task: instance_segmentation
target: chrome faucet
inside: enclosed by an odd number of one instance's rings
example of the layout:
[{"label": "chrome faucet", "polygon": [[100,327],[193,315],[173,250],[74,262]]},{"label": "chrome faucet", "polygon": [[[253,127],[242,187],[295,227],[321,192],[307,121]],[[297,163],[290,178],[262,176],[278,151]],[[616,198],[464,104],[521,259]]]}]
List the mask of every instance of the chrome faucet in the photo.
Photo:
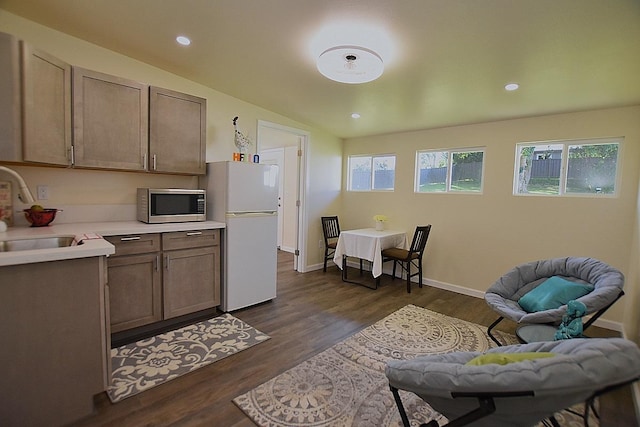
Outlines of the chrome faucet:
[{"label": "chrome faucet", "polygon": [[34,197],[27,186],[24,180],[18,173],[13,170],[3,166],[0,166],[0,170],[8,173],[17,179],[19,187],[19,191],[18,196],[22,202],[27,204],[31,204],[35,203]]}]

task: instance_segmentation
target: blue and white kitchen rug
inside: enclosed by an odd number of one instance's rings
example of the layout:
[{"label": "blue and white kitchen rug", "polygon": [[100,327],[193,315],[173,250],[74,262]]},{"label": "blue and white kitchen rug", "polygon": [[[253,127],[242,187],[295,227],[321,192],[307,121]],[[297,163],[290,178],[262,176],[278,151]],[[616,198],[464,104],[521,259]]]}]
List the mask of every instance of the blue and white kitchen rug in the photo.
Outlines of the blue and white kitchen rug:
[{"label": "blue and white kitchen rug", "polygon": [[229,314],[224,315],[122,346],[111,350],[112,371],[112,383],[106,392],[113,403],[117,402],[187,373],[268,340],[269,336],[264,334],[242,321]]}]

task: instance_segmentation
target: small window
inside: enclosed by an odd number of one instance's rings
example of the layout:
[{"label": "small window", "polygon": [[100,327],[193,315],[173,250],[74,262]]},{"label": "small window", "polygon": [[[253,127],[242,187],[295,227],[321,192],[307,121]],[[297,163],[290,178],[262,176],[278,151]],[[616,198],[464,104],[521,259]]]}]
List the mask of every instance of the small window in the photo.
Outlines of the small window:
[{"label": "small window", "polygon": [[514,177],[514,194],[519,195],[613,195],[616,191],[620,139],[610,140],[556,141],[548,143],[526,143],[518,144],[516,150],[516,161]]},{"label": "small window", "polygon": [[350,156],[348,161],[349,165],[349,176],[348,189],[351,191],[390,191],[394,190],[395,176],[395,155],[381,155],[379,156]]},{"label": "small window", "polygon": [[422,193],[447,192],[466,192],[477,193],[482,191],[484,149],[469,149],[471,150],[425,151],[417,151],[416,161],[415,191]]}]

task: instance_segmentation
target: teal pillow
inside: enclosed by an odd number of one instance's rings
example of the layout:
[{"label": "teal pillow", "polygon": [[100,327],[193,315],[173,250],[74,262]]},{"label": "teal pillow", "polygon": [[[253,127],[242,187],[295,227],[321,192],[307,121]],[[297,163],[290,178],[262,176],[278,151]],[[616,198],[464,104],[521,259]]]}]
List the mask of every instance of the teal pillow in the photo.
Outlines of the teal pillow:
[{"label": "teal pillow", "polygon": [[569,281],[557,276],[552,276],[520,298],[518,304],[527,312],[535,312],[558,308],[572,300],[579,298],[591,292],[595,288],[591,285]]}]

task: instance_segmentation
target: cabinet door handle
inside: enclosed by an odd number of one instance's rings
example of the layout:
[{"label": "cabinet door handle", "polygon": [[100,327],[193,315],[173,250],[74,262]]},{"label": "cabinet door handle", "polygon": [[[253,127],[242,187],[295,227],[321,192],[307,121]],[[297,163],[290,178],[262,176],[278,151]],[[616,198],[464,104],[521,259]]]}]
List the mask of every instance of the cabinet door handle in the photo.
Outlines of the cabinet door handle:
[{"label": "cabinet door handle", "polygon": [[133,236],[129,237],[124,237],[120,238],[120,241],[124,242],[129,241],[136,241],[141,239],[141,237],[139,236]]},{"label": "cabinet door handle", "polygon": [[160,260],[159,259],[159,255],[156,255],[155,261],[155,265],[154,267],[155,271],[159,271],[159,264]]},{"label": "cabinet door handle", "polygon": [[153,154],[152,159],[153,166],[152,167],[154,171],[158,168],[157,167],[156,154]]},{"label": "cabinet door handle", "polygon": [[166,270],[170,269],[169,268],[169,259],[168,255],[165,255],[164,260],[164,265]]},{"label": "cabinet door handle", "polygon": [[188,232],[187,231],[186,236],[195,236],[202,235],[202,232],[200,231],[196,231],[192,232]]}]

